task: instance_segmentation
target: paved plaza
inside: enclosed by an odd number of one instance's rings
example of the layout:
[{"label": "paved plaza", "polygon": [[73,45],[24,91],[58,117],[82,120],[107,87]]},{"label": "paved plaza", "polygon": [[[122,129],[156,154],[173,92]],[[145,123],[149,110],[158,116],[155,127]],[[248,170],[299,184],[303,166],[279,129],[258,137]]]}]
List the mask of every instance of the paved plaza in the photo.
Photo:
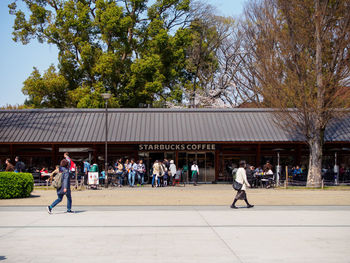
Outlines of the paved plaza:
[{"label": "paved plaza", "polygon": [[72,214],[65,213],[65,207],[60,206],[55,209],[53,214],[49,215],[43,206],[1,206],[0,211],[0,261],[9,262],[199,262],[335,262],[350,262],[350,206],[257,206],[251,209],[243,208],[234,211],[227,206],[74,206],[76,213]]}]

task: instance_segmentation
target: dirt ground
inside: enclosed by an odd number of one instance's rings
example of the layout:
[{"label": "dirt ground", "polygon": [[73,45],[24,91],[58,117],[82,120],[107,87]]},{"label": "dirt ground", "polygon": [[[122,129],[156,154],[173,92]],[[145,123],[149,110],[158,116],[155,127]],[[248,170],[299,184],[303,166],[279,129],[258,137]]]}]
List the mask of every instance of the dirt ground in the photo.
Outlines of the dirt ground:
[{"label": "dirt ground", "polygon": [[[129,187],[92,190],[76,190],[72,192],[73,205],[94,205],[98,206],[121,205],[158,205],[162,206],[173,205],[230,205],[236,192],[232,189],[231,185],[198,185],[200,186],[187,185],[186,187],[180,186],[175,187],[153,188],[149,186],[129,188]],[[334,190],[285,189],[248,189],[247,194],[249,202],[256,205],[332,205],[350,205],[350,190],[346,189]],[[0,206],[38,206],[50,204],[57,197],[55,189],[50,188],[49,190],[43,189],[35,189],[32,193],[31,197],[23,199],[18,199],[0,200]],[[64,198],[63,204],[67,204]]]}]

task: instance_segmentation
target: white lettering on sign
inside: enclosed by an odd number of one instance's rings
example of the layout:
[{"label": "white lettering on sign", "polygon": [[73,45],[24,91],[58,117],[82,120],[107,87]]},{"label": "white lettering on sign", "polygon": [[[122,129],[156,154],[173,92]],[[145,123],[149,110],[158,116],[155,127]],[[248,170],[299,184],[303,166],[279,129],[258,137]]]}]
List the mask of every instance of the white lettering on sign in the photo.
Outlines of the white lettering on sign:
[{"label": "white lettering on sign", "polygon": [[138,147],[139,151],[165,151],[163,150],[170,151],[168,150],[177,151],[186,151],[184,150],[191,151],[214,151],[215,149],[215,144],[140,144]]}]

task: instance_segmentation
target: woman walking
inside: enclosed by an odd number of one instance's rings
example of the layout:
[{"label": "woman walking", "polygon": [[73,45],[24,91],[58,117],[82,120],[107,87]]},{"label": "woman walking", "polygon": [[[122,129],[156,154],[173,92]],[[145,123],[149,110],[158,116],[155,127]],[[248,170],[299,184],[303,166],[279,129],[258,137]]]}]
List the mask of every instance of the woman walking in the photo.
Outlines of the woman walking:
[{"label": "woman walking", "polygon": [[247,206],[247,208],[251,208],[255,206],[250,204],[249,205],[246,194],[246,188],[247,186],[250,187],[250,185],[247,179],[245,168],[246,166],[246,162],[242,160],[239,165],[240,166],[238,170],[237,169],[236,177],[235,181],[241,184],[242,184],[242,186],[240,190],[239,189],[234,200],[231,206],[230,207],[234,209],[235,209],[239,208],[235,206],[237,200],[243,200],[246,202]]},{"label": "woman walking", "polygon": [[70,164],[69,166],[69,162],[65,157],[60,163],[60,171],[62,174],[62,185],[61,187],[57,189],[57,194],[58,198],[49,206],[47,208],[48,213],[51,214],[53,209],[56,205],[62,201],[64,195],[66,195],[67,199],[67,213],[75,213],[71,210],[72,204],[71,192],[70,185],[70,179],[69,170]]}]

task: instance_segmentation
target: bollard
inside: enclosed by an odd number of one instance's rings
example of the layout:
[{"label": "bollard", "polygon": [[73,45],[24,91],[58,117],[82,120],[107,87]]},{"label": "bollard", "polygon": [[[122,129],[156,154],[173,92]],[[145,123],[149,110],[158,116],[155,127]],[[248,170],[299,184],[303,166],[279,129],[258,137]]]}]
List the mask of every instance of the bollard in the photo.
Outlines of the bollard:
[{"label": "bollard", "polygon": [[286,190],[288,186],[288,166],[286,166],[286,174],[285,185]]}]

